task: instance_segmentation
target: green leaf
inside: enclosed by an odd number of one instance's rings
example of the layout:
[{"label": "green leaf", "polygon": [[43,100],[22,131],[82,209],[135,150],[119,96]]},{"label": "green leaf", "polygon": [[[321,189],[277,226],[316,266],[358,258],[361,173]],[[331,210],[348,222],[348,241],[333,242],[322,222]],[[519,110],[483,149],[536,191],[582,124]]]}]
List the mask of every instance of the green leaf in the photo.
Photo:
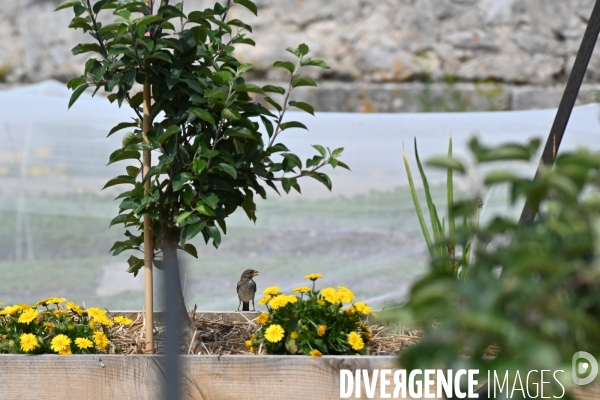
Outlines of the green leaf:
[{"label": "green leaf", "polygon": [[200,197],[207,205],[213,209],[217,208],[218,203],[218,199],[219,200],[217,195],[213,193],[202,193],[201,192]]},{"label": "green leaf", "polygon": [[326,155],[326,151],[324,147],[320,145],[311,145],[317,150],[318,150],[322,157],[325,157]]},{"label": "green leaf", "polygon": [[279,86],[270,85],[266,85],[262,87],[262,90],[265,92],[277,93],[282,95],[285,94],[285,90],[283,87]]},{"label": "green leaf", "polygon": [[216,216],[215,212],[203,202],[201,201],[199,201],[196,207],[196,210],[201,214],[213,217]]},{"label": "green leaf", "polygon": [[197,250],[195,246],[189,243],[186,243],[182,248],[182,250],[193,256],[194,258],[198,258]]},{"label": "green leaf", "polygon": [[426,243],[431,255],[435,255],[435,249],[425,221],[417,194],[409,164],[408,159],[403,146],[402,153],[410,189],[413,201],[419,222],[421,229],[425,239]]},{"label": "green leaf", "polygon": [[237,92],[252,92],[262,94],[266,93],[265,92],[262,88],[254,84],[248,83],[244,83],[237,85],[234,90]]},{"label": "green leaf", "polygon": [[139,167],[131,166],[127,166],[126,169],[128,175],[133,178],[136,178],[140,171],[140,169]]},{"label": "green leaf", "polygon": [[205,228],[206,224],[203,222],[197,222],[191,225],[187,225],[182,229],[180,239],[180,244],[185,248],[187,241],[192,239]]},{"label": "green leaf", "polygon": [[175,176],[172,182],[173,191],[178,191],[182,189],[184,184],[189,180],[194,178],[193,174],[186,172],[182,172],[184,173],[180,173]]},{"label": "green leaf", "polygon": [[215,226],[207,226],[208,231],[209,235],[213,238],[213,244],[217,249],[221,242],[221,235],[219,229]]},{"label": "green leaf", "polygon": [[127,261],[129,266],[127,272],[132,273],[136,276],[141,268],[144,266],[144,260],[131,255]]},{"label": "green leaf", "polygon": [[524,180],[519,175],[511,171],[495,170],[497,171],[492,171],[486,175],[484,182],[486,185],[490,185],[498,183],[509,182],[516,182]]},{"label": "green leaf", "polygon": [[206,160],[199,158],[201,159],[195,158],[197,159],[194,159],[192,164],[194,172],[196,175],[200,175],[201,172],[206,168],[207,164]]},{"label": "green leaf", "polygon": [[315,66],[326,69],[330,69],[330,68],[323,60],[316,58],[309,58],[302,60],[300,65],[303,66]]},{"label": "green leaf", "polygon": [[89,86],[88,84],[84,83],[76,88],[71,96],[68,104],[68,108],[70,108],[80,96]]},{"label": "green leaf", "polygon": [[73,55],[77,55],[82,54],[88,52],[95,52],[101,54],[102,54],[102,50],[99,44],[95,43],[86,43],[82,44],[77,45],[71,50]]},{"label": "green leaf", "polygon": [[290,106],[298,108],[314,116],[314,108],[309,104],[304,102],[294,101],[289,101],[289,103],[288,103]]},{"label": "green leaf", "polygon": [[164,143],[167,139],[181,131],[180,127],[176,125],[171,125],[166,129],[165,133],[164,133],[157,139],[160,144]]},{"label": "green leaf", "polygon": [[298,75],[296,75],[292,83],[292,87],[294,88],[298,87],[307,86],[317,87],[317,83],[312,79],[308,78],[302,78]]},{"label": "green leaf", "polygon": [[237,179],[237,170],[231,165],[226,163],[222,163],[214,167],[216,169],[220,169],[222,170],[231,176],[235,179]]},{"label": "green leaf", "polygon": [[436,156],[429,158],[426,162],[427,165],[444,168],[448,168],[454,170],[456,170],[464,174],[466,170],[462,163],[456,159],[445,156]]},{"label": "green leaf", "polygon": [[138,123],[134,122],[124,122],[120,123],[111,129],[107,136],[108,137],[112,135],[114,133],[120,130],[130,127],[138,127]]},{"label": "green leaf", "polygon": [[340,156],[343,152],[344,148],[342,147],[343,148],[339,148],[335,149],[332,153],[332,156],[335,157]]},{"label": "green leaf", "polygon": [[310,174],[310,176],[322,183],[331,191],[332,189],[332,183],[330,179],[326,174],[317,172],[315,171]]},{"label": "green leaf", "polygon": [[141,156],[139,151],[125,151],[122,149],[118,149],[109,156],[109,161],[107,165],[109,165],[115,162],[116,162],[128,159],[137,159],[139,160]]},{"label": "green leaf", "polygon": [[255,3],[249,0],[234,0],[234,3],[239,4],[245,7],[249,10],[254,14],[257,15],[257,7]]},{"label": "green leaf", "polygon": [[290,188],[291,190],[291,185],[292,183],[290,178],[283,178],[282,181],[282,186],[285,192],[289,194]]},{"label": "green leaf", "polygon": [[72,7],[76,5],[81,5],[81,0],[68,0],[63,2],[53,11],[58,11],[67,8]]},{"label": "green leaf", "polygon": [[93,12],[97,14],[98,13],[99,13],[102,8],[110,1],[115,1],[113,0],[100,0],[95,3],[92,8]]},{"label": "green leaf", "polygon": [[297,155],[290,153],[283,153],[282,156],[287,159],[293,164],[299,168],[302,168],[302,163],[300,159]]},{"label": "green leaf", "polygon": [[280,127],[282,131],[287,129],[294,128],[300,128],[308,130],[308,128],[303,124],[297,121],[291,121],[280,124]]},{"label": "green leaf", "polygon": [[211,124],[211,125],[215,125],[215,121],[211,113],[204,109],[198,108],[193,108],[189,110],[189,113],[194,115],[203,120]]},{"label": "green leaf", "polygon": [[240,115],[238,111],[232,110],[228,108],[224,108],[221,112],[222,119],[223,118],[229,120],[238,120],[240,119]]},{"label": "green leaf", "polygon": [[307,55],[309,51],[309,47],[305,44],[303,43],[298,46],[298,53],[302,56]]},{"label": "green leaf", "polygon": [[177,219],[177,224],[181,225],[181,223],[187,219],[191,214],[192,216],[192,212],[188,211],[181,213]]},{"label": "green leaf", "polygon": [[237,69],[237,76],[239,76],[241,75],[252,68],[253,66],[253,64],[245,63],[244,64],[240,64]]},{"label": "green leaf", "polygon": [[127,175],[120,175],[116,177],[111,179],[104,185],[103,189],[120,184],[131,184],[135,185],[135,179]]},{"label": "green leaf", "polygon": [[275,63],[274,61],[273,67],[285,68],[287,70],[291,73],[293,74],[295,69],[295,65],[293,63],[286,61],[276,61]]}]

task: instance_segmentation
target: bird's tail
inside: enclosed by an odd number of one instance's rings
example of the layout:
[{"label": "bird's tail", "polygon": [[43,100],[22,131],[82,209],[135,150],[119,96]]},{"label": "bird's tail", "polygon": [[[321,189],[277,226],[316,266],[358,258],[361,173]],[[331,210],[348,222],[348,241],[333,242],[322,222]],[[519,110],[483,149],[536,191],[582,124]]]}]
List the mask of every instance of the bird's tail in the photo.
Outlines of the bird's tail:
[{"label": "bird's tail", "polygon": [[249,311],[249,302],[242,302],[242,311]]}]

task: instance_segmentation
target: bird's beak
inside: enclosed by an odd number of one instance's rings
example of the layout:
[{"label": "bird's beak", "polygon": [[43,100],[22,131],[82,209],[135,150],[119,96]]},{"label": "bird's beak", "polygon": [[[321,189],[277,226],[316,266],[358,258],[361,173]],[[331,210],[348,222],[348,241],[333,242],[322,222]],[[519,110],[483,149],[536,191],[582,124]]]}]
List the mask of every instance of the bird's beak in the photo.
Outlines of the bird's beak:
[{"label": "bird's beak", "polygon": [[259,272],[258,271],[254,271],[253,277],[254,276],[258,276],[259,274]]}]

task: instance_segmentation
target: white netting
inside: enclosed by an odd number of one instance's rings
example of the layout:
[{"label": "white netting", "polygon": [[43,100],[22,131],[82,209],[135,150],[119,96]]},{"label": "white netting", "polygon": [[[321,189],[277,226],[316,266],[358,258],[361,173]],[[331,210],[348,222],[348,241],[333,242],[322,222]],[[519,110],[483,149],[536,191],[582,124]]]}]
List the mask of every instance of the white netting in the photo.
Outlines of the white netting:
[{"label": "white netting", "polygon": [[[275,284],[287,290],[302,284],[305,273],[320,272],[326,276],[321,285],[342,285],[352,288],[359,297],[379,306],[402,298],[410,282],[426,268],[427,253],[413,209],[401,154],[403,142],[410,158],[416,182],[420,182],[415,162],[412,141],[416,135],[422,159],[447,152],[448,138],[452,133],[455,153],[467,158],[467,140],[476,134],[487,144],[539,137],[545,140],[555,115],[555,110],[481,113],[363,114],[319,113],[315,118],[307,114],[289,113],[289,117],[304,122],[311,131],[293,130],[282,135],[282,142],[304,159],[314,154],[311,144],[345,148],[342,160],[352,167],[352,172],[340,169],[328,171],[335,187],[331,194],[318,182],[302,181],[303,194],[279,197],[271,191],[269,201],[258,201],[258,223],[251,224],[242,212],[234,214],[228,222],[229,231],[219,251],[196,241],[200,256],[198,260],[184,257],[187,301],[205,310],[231,310],[237,307],[235,286],[243,269],[254,268],[262,273],[256,280],[260,288]],[[127,108],[120,109],[100,96],[93,98],[86,94],[67,112],[69,92],[61,83],[51,81],[0,93],[0,297],[0,301],[31,301],[43,296],[67,296],[75,300],[111,308],[140,309],[143,303],[142,280],[125,273],[127,255],[112,257],[107,252],[113,241],[121,237],[119,228],[108,229],[108,223],[116,214],[118,201],[112,201],[115,191],[105,193],[100,191],[106,180],[124,172],[124,162],[106,166],[109,154],[121,144],[121,133],[105,138],[110,127],[133,116]],[[588,105],[574,109],[561,150],[580,147],[600,148],[598,105]],[[484,217],[500,211],[506,212],[506,192],[495,190],[485,196]],[[427,169],[435,198],[444,206],[444,172]],[[477,176],[471,175],[457,184],[457,194],[471,192],[477,188]],[[534,165],[512,164],[508,166],[533,175]]]}]

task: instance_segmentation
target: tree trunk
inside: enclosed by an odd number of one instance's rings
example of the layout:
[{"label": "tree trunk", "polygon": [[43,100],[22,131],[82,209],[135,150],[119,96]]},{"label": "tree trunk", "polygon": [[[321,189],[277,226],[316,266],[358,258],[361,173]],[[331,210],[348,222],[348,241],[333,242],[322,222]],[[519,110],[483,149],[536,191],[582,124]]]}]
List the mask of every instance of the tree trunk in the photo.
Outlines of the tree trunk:
[{"label": "tree trunk", "polygon": [[[179,325],[180,330],[179,341],[181,345],[185,345],[185,352],[187,352],[187,348],[191,343],[192,339],[197,328],[190,317],[184,299],[184,295],[182,290],[177,251],[179,239],[179,232],[171,229],[163,225],[162,230],[162,235],[161,248],[163,255],[163,262],[165,274],[165,283],[166,289],[162,292],[169,298],[165,298],[165,305],[174,307],[175,315],[166,316],[165,321],[170,321],[176,325]],[[167,308],[167,312],[173,312],[171,307],[171,311]],[[193,343],[192,350],[196,347]]]}]

